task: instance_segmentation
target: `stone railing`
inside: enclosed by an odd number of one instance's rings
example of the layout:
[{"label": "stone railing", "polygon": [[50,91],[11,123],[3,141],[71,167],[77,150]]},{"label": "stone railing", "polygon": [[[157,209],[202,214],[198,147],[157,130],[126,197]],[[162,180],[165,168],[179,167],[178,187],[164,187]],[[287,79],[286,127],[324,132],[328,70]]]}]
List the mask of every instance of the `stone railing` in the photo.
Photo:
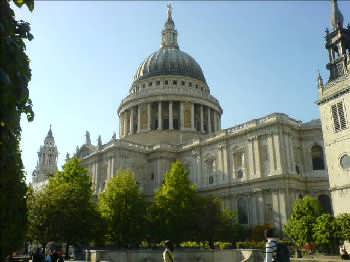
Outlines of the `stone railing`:
[{"label": "stone railing", "polygon": [[187,87],[167,87],[165,88],[149,88],[142,90],[137,93],[133,94],[131,94],[126,97],[121,101],[121,105],[129,101],[136,99],[143,98],[148,96],[165,95],[173,94],[178,95],[182,95],[198,97],[206,99],[216,104],[219,104],[219,101],[213,96],[206,92],[200,90],[185,88]]},{"label": "stone railing", "polygon": [[[243,261],[256,262],[261,262],[264,258],[264,253],[259,250],[241,250],[237,249],[231,250],[210,250],[188,249],[177,249],[175,252],[175,261],[178,262],[239,262]],[[163,262],[162,253],[163,250],[86,250],[86,257],[85,261],[97,262],[101,261],[118,262]]]},{"label": "stone railing", "polygon": [[275,122],[281,122],[289,124],[294,125],[300,126],[302,122],[289,117],[288,115],[281,113],[274,113],[267,116],[261,118],[255,119],[249,121],[235,126],[230,128],[226,129],[228,134],[232,134],[238,132],[236,131],[241,131],[247,129],[254,128],[260,125],[263,125]]}]

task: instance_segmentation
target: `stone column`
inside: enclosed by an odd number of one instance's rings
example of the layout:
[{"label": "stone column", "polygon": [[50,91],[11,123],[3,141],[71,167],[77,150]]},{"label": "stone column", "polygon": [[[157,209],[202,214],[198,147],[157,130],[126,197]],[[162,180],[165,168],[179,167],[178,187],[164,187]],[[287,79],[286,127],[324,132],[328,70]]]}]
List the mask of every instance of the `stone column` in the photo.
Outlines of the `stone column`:
[{"label": "stone column", "polygon": [[257,177],[261,177],[261,167],[260,152],[259,137],[254,137],[253,144],[254,142],[254,154],[256,170],[255,169]]},{"label": "stone column", "polygon": [[141,110],[141,105],[138,105],[137,108],[137,133],[139,133],[141,129],[141,112],[140,108]]},{"label": "stone column", "polygon": [[131,108],[130,111],[129,120],[130,118],[129,123],[129,134],[133,134],[133,122],[134,112],[134,108]]},{"label": "stone column", "polygon": [[158,130],[162,130],[162,102],[158,102]]},{"label": "stone column", "polygon": [[171,101],[169,101],[169,129],[173,129],[173,102]]},{"label": "stone column", "polygon": [[291,169],[291,173],[295,174],[296,172],[296,167],[295,169],[296,164],[294,152],[294,148],[293,141],[292,137],[288,135],[288,141],[290,152]]},{"label": "stone column", "polygon": [[281,150],[281,138],[280,134],[276,132],[277,133],[273,134],[274,139],[273,139],[275,151],[276,151],[276,171],[278,174],[282,174],[283,166],[283,158]]},{"label": "stone column", "polygon": [[275,172],[276,167],[275,162],[276,164],[275,155],[273,141],[273,137],[272,135],[268,135],[267,139],[268,147],[269,161],[270,169],[270,173],[272,176]]},{"label": "stone column", "polygon": [[128,126],[127,125],[127,121],[128,115],[126,110],[124,113],[124,118],[123,116],[124,120],[124,136],[127,136],[128,131],[127,133]]},{"label": "stone column", "polygon": [[204,132],[204,124],[203,109],[203,105],[200,105],[200,129],[203,134]]},{"label": "stone column", "polygon": [[123,137],[124,136],[123,131],[123,123],[124,125],[123,118],[123,113],[120,113],[119,122],[120,120],[119,125],[119,133],[120,137]]},{"label": "stone column", "polygon": [[183,130],[184,128],[184,103],[182,102],[180,102],[180,130]]},{"label": "stone column", "polygon": [[216,111],[213,111],[214,126],[214,130],[212,131],[216,132],[218,130],[217,127],[217,115]]},{"label": "stone column", "polygon": [[208,133],[211,133],[212,132],[211,121],[211,111],[210,107],[207,108],[208,112]]},{"label": "stone column", "polygon": [[194,119],[195,115],[194,117],[195,112],[194,107],[194,103],[192,103],[191,106],[191,129],[194,130],[195,130],[195,117]]},{"label": "stone column", "polygon": [[258,192],[257,197],[257,208],[258,220],[257,218],[258,224],[264,224],[265,219],[264,214],[264,210],[265,206],[263,192]]},{"label": "stone column", "polygon": [[148,123],[148,130],[151,130],[151,122],[152,124],[151,117],[151,103],[148,103],[147,106]]}]

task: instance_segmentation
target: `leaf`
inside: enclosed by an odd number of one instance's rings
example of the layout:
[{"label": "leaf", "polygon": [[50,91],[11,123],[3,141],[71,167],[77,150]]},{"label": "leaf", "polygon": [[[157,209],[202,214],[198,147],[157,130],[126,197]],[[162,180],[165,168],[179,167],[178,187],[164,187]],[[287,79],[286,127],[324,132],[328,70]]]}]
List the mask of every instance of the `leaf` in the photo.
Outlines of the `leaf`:
[{"label": "leaf", "polygon": [[14,0],[14,4],[15,2],[16,6],[21,7],[22,7],[22,6],[25,2],[25,0]]},{"label": "leaf", "polygon": [[31,12],[34,10],[34,0],[27,0],[25,1],[28,8]]}]

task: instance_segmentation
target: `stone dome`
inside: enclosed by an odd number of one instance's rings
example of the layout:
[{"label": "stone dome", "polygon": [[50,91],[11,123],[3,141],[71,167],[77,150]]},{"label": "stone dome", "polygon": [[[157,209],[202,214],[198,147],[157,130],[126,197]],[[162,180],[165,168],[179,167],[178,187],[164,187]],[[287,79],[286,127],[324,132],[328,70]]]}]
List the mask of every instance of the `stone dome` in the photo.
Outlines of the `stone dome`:
[{"label": "stone dome", "polygon": [[192,77],[193,78],[202,81],[206,83],[202,70],[198,63],[188,54],[180,50],[177,41],[177,31],[174,22],[172,18],[172,10],[170,5],[168,12],[168,17],[163,29],[162,33],[162,37],[161,48],[157,51],[153,53],[145,59],[138,68],[134,76],[134,81],[142,80],[149,77],[163,75],[171,75]]},{"label": "stone dome", "polygon": [[162,47],[157,51],[153,53],[149,56],[142,62],[134,76],[134,81],[141,80],[149,77],[163,75],[178,75],[191,77],[203,81],[205,84],[206,82],[204,75],[201,68],[197,62],[191,56],[175,47]]}]

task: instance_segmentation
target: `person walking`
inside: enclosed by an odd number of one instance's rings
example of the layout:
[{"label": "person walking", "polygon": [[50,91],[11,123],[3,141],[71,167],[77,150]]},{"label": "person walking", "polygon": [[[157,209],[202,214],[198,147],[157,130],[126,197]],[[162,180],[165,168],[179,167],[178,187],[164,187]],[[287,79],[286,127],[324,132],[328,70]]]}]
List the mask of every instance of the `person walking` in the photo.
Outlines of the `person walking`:
[{"label": "person walking", "polygon": [[174,262],[174,257],[173,253],[174,249],[173,243],[169,240],[166,240],[165,243],[165,249],[163,253],[163,261],[166,262]]},{"label": "person walking", "polygon": [[278,242],[278,240],[275,235],[275,233],[273,229],[266,229],[264,232],[265,237],[267,241],[265,247],[265,258],[264,262],[290,262],[290,254],[287,246],[283,244]]},{"label": "person walking", "polygon": [[273,262],[277,261],[275,259],[277,252],[277,238],[275,238],[274,234],[273,229],[265,229],[264,234],[266,241],[267,241],[265,247],[265,258],[264,262]]}]

